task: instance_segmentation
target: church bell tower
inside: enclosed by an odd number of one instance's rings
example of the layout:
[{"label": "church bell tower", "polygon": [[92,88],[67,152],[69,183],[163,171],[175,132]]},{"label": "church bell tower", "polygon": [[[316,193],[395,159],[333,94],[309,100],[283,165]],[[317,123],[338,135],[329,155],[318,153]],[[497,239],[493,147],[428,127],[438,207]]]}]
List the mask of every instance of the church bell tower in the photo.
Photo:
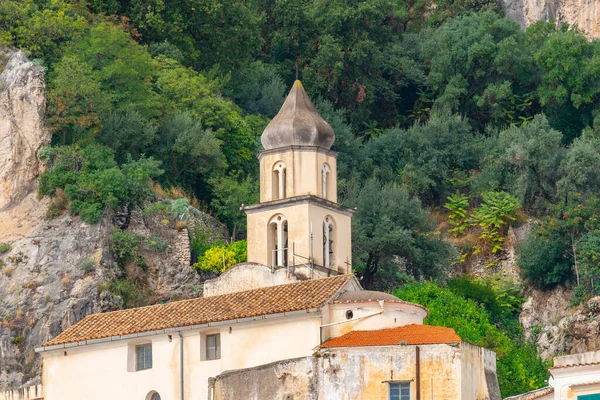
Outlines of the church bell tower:
[{"label": "church bell tower", "polygon": [[330,149],[336,138],[333,129],[316,111],[300,81],[296,80],[280,111],[266,127],[261,137],[264,150],[259,154],[260,168],[260,204],[242,207],[247,214],[248,236],[248,261],[262,264],[271,267],[312,267],[320,276],[351,272],[351,217],[355,211],[337,203],[337,184],[336,153]]}]

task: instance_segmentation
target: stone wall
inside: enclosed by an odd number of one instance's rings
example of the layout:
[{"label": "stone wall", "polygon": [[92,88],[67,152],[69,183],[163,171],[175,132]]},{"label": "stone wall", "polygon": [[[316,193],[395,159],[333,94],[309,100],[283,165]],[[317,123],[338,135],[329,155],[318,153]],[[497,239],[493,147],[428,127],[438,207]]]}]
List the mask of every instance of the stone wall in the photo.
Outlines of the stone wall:
[{"label": "stone wall", "polygon": [[28,386],[0,392],[0,400],[36,400],[43,399],[42,384],[37,384],[39,385]]},{"label": "stone wall", "polygon": [[283,268],[272,270],[270,267],[257,263],[246,262],[235,265],[216,278],[205,281],[203,295],[206,297],[271,286],[300,281],[310,278],[310,271],[306,268],[287,269]]},{"label": "stone wall", "polygon": [[188,230],[187,229],[183,229],[179,231],[179,232],[173,245],[173,256],[176,260],[180,262],[182,266],[190,266],[191,260],[190,242]]},{"label": "stone wall", "polygon": [[[283,399],[287,400],[314,399],[378,400],[389,398],[389,381],[410,382],[412,394],[416,392],[417,379],[416,370],[416,346],[382,346],[332,349],[307,357],[283,361],[248,369],[226,372],[216,377],[214,384],[214,400],[236,400],[240,398],[257,400],[268,399]],[[494,353],[471,345],[452,346],[442,345],[420,345],[420,390],[422,399],[436,398],[440,399],[473,400],[485,399],[501,400],[495,375],[495,358]],[[474,381],[479,387],[476,394],[471,391],[463,392],[463,387],[473,386]],[[476,381],[470,380],[474,376],[478,376]],[[465,351],[465,361],[461,360]],[[494,371],[487,370],[494,367]]]}]

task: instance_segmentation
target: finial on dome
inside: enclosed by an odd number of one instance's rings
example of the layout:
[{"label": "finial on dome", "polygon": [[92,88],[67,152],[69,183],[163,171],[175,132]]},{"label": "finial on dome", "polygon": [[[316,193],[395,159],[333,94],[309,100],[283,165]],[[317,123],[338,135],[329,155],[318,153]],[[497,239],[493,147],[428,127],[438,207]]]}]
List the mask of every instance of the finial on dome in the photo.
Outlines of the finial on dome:
[{"label": "finial on dome", "polygon": [[271,121],[265,129],[261,137],[261,141],[265,150],[295,145],[322,147],[329,149],[334,142],[335,138],[334,132],[330,125],[319,115],[309,98],[300,80],[296,80],[293,85],[285,101],[277,115]]}]

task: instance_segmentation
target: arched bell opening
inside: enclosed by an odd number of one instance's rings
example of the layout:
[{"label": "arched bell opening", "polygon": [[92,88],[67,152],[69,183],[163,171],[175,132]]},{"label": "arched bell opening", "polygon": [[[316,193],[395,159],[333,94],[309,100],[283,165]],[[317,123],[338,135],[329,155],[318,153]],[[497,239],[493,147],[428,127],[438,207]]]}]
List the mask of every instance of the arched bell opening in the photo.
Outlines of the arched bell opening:
[{"label": "arched bell opening", "polygon": [[279,266],[288,267],[288,222],[284,215],[279,214],[271,218],[268,227],[268,236],[269,248],[268,248],[270,255],[269,259],[271,267]]}]

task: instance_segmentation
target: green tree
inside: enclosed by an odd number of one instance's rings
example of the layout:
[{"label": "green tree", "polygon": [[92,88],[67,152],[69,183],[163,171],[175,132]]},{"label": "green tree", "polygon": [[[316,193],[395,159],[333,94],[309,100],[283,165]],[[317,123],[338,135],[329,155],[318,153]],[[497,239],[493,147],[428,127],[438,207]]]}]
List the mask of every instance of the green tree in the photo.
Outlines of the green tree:
[{"label": "green tree", "polygon": [[119,163],[123,163],[130,157],[137,159],[143,154],[147,153],[157,138],[157,127],[151,121],[144,118],[139,112],[131,110],[110,112],[106,118],[102,120],[102,126],[98,141],[115,150],[115,158]]},{"label": "green tree", "polygon": [[256,169],[254,154],[257,146],[256,138],[250,126],[242,116],[240,110],[230,101],[224,99],[217,93],[216,89],[219,82],[211,82],[204,76],[189,68],[185,67],[173,60],[160,57],[154,61],[155,90],[159,95],[162,101],[163,114],[169,116],[184,111],[197,119],[201,119],[204,126],[211,129],[222,144],[221,148],[230,169],[235,172],[253,173]]},{"label": "green tree", "polygon": [[563,149],[561,145],[562,135],[551,127],[544,115],[537,115],[531,122],[519,127],[512,127],[501,132],[498,145],[503,151],[503,159],[511,168],[511,173],[507,178],[507,185],[526,208],[532,210],[540,200],[554,202],[556,194],[556,183],[559,178],[558,173],[560,162],[563,155]]},{"label": "green tree", "polygon": [[[519,339],[511,337],[492,323],[489,312],[471,299],[463,297],[460,290],[440,287],[433,283],[412,283],[398,289],[395,295],[403,300],[417,303],[426,307],[430,313],[424,322],[428,324],[454,328],[461,339],[470,343],[496,351],[498,378],[503,397],[514,395],[543,387],[548,376],[547,366],[536,353],[535,348],[532,344],[524,343]],[[487,304],[494,304],[493,294],[487,291]],[[470,296],[475,297],[471,291]]]},{"label": "green tree", "polygon": [[259,202],[259,191],[258,182],[250,176],[244,178],[239,176],[225,176],[211,179],[210,183],[214,197],[211,203],[212,208],[216,211],[216,215],[221,221],[225,222],[232,233],[232,237],[236,238],[241,234],[245,234],[246,230],[246,215],[244,211],[240,210],[242,204],[251,205]]},{"label": "green tree", "polygon": [[352,219],[354,267],[362,276],[363,287],[371,288],[375,274],[383,272],[394,276],[399,272],[403,272],[415,277],[419,277],[428,279],[441,277],[453,255],[452,247],[443,241],[441,237],[434,232],[434,227],[428,213],[422,209],[419,200],[410,196],[406,189],[393,183],[384,184],[375,179],[370,179],[362,186],[351,189],[344,203],[358,208],[358,212]]},{"label": "green tree", "polygon": [[4,0],[0,4],[0,45],[14,46],[32,54],[33,58],[43,59],[47,65],[59,59],[62,54],[64,44],[74,39],[80,38],[88,28],[88,22],[82,9],[72,2],[60,0],[47,1],[25,0],[20,1]]},{"label": "green tree", "polygon": [[558,183],[560,198],[563,202],[568,204],[573,196],[577,196],[577,194],[592,193],[596,195],[600,195],[600,178],[598,174],[600,167],[600,140],[596,138],[583,136],[574,140],[566,152],[560,168],[561,178]]},{"label": "green tree", "polygon": [[64,145],[70,137],[71,143],[83,138],[82,133],[91,129],[93,137],[99,130],[101,120],[107,117],[111,109],[136,111],[146,118],[158,115],[158,96],[152,90],[151,82],[152,72],[152,59],[144,48],[133,41],[128,34],[115,25],[108,23],[101,23],[91,28],[85,36],[69,45],[64,55],[49,76],[48,107],[49,114],[48,118],[54,132],[63,138]]},{"label": "green tree", "polygon": [[406,185],[411,192],[419,196],[425,202],[430,204],[455,190],[452,186],[451,178],[454,170],[467,171],[477,167],[478,157],[480,153],[480,140],[474,136],[473,132],[466,120],[457,115],[450,115],[444,112],[433,114],[428,123],[416,123],[408,130],[394,129],[367,144],[364,149],[370,162],[364,164],[366,174],[373,173],[373,168],[376,175],[387,181],[397,178]]},{"label": "green tree", "polygon": [[594,230],[584,235],[578,240],[577,247],[576,261],[579,265],[580,269],[580,285],[575,290],[573,303],[577,303],[585,301],[597,295],[600,288],[600,231]]},{"label": "green tree", "polygon": [[283,103],[287,88],[282,78],[278,75],[274,66],[257,61],[248,65],[246,69],[237,74],[235,74],[227,85],[235,102],[248,114],[257,114],[267,118],[271,118],[275,116]]},{"label": "green tree", "polygon": [[150,179],[159,176],[163,171],[159,168],[160,162],[153,159],[143,157],[134,161],[130,160],[119,168],[114,159],[114,152],[108,147],[97,145],[91,145],[82,149],[77,147],[59,147],[49,162],[48,169],[41,175],[39,191],[41,195],[53,195],[58,188],[63,189],[70,201],[70,214],[75,215],[80,215],[85,222],[95,223],[100,220],[106,208],[111,208],[115,210],[122,206],[126,206],[130,209],[134,206],[140,206],[154,194],[148,183]]},{"label": "green tree", "polygon": [[[218,64],[225,71],[235,71],[243,63],[248,61],[257,54],[262,43],[260,32],[261,17],[251,2],[236,0],[232,1],[214,0],[152,0],[141,3],[134,1],[119,1],[118,12],[128,17],[139,30],[143,41],[153,43],[167,41],[181,50],[186,57],[186,61],[193,64],[197,70],[207,70]],[[96,10],[110,13],[116,9],[113,1],[106,1],[96,5]]]},{"label": "green tree", "polygon": [[551,208],[552,214],[541,221],[540,225],[534,228],[532,233],[525,242],[517,248],[517,262],[523,273],[530,283],[543,289],[566,283],[574,280],[576,287],[581,285],[581,268],[578,258],[580,240],[587,235],[600,229],[600,199],[594,196],[573,198],[568,205],[559,205]]},{"label": "green tree", "polygon": [[162,161],[166,172],[165,178],[168,183],[177,184],[183,184],[183,186],[193,188],[197,185],[208,180],[211,174],[223,171],[226,165],[221,148],[221,141],[216,138],[212,130],[204,125],[203,121],[193,117],[189,112],[182,112],[162,120],[159,130],[160,141],[155,149],[157,158]]},{"label": "green tree", "polygon": [[[569,142],[577,136],[585,126],[591,125],[593,112],[596,108],[595,104],[600,94],[600,83],[597,78],[600,73],[600,43],[588,41],[582,33],[576,30],[567,30],[561,29],[548,32],[543,41],[538,39],[539,46],[536,50],[535,57],[540,70],[541,81],[537,91],[541,103],[553,126],[565,133],[565,140]],[[537,35],[538,38],[544,38],[544,35]]]},{"label": "green tree", "polygon": [[492,11],[466,15],[450,20],[431,33],[422,44],[424,61],[430,65],[427,82],[431,86],[434,109],[449,107],[454,111],[469,118],[477,129],[482,129],[490,122],[502,124],[517,123],[530,117],[535,110],[532,98],[535,87],[535,75],[536,69],[532,50],[526,43],[525,35],[515,21],[501,17]]}]

